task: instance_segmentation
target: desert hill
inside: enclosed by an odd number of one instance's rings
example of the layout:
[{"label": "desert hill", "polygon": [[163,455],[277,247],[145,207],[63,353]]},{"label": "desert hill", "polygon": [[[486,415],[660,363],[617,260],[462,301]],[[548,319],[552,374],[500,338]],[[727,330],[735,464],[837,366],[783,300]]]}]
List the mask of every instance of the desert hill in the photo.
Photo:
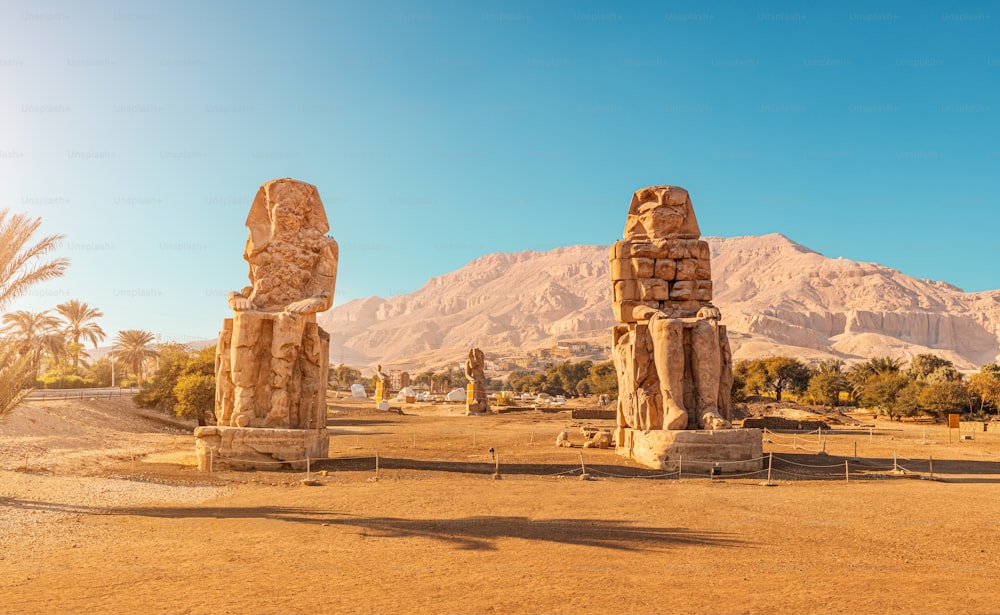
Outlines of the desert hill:
[{"label": "desert hill", "polygon": [[[721,309],[737,359],[782,354],[813,360],[835,357],[850,361],[885,355],[906,359],[923,352],[934,352],[969,370],[996,360],[1000,350],[1000,291],[967,293],[947,283],[918,279],[881,265],[826,257],[777,234],[731,238],[705,238],[711,246],[715,303]],[[432,279],[416,292],[386,299],[371,297],[350,302],[319,316],[322,326],[331,333],[331,361],[362,365],[384,364],[399,369],[424,369],[460,363],[469,347],[477,344],[493,356],[522,354],[528,350],[573,341],[585,341],[600,347],[608,346],[613,320],[606,246],[572,246],[545,252],[494,253],[477,259],[458,270]]]}]

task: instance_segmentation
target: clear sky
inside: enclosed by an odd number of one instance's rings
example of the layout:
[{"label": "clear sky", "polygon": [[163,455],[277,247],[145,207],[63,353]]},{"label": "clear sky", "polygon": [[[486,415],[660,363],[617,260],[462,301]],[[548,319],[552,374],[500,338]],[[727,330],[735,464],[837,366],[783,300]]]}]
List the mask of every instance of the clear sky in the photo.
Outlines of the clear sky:
[{"label": "clear sky", "polygon": [[972,291],[998,288],[1000,200],[1000,9],[992,2],[357,2],[254,2],[242,1],[58,2],[7,0],[0,9],[0,206],[43,217],[43,232],[66,235],[59,253],[73,260],[66,277],[37,287],[10,308],[41,310],[73,297],[103,309],[106,332],[139,327],[178,341],[213,337],[229,312],[224,295],[246,284],[243,222],[259,184],[286,175],[317,185],[342,252],[335,304],[370,295],[391,296],[411,291],[485,253],[613,242],[621,236],[630,194],[649,184],[676,184],[689,189],[704,236],[739,236],[777,232],[828,256],[878,262],[915,276],[943,280]]}]

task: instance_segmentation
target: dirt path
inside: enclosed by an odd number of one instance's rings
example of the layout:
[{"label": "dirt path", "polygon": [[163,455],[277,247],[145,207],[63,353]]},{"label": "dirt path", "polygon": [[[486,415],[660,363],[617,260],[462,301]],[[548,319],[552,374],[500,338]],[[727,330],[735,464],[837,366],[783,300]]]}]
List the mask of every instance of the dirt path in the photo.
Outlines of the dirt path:
[{"label": "dirt path", "polygon": [[[1000,508],[997,504],[1000,442],[990,437],[949,445],[936,431],[924,445],[922,427],[880,425],[867,444],[867,432],[834,433],[825,437],[826,457],[808,452],[808,435],[792,449],[775,439],[768,447],[781,457],[813,464],[841,463],[856,441],[870,464],[933,457],[948,482],[913,479],[851,481],[779,479],[777,487],[761,487],[758,480],[604,478],[590,481],[550,475],[577,462],[581,450],[552,447],[556,433],[571,422],[566,414],[519,413],[494,417],[466,417],[438,408],[422,416],[379,414],[346,405],[330,417],[333,455],[362,459],[330,462],[317,488],[299,485],[300,474],[273,472],[200,474],[192,467],[191,438],[136,423],[129,433],[151,451],[136,458],[105,457],[74,471],[70,448],[64,458],[50,451],[18,472],[16,456],[0,455],[0,612],[129,612],[210,613],[387,612],[504,613],[548,612],[713,613],[831,612],[900,613],[997,613],[1000,609],[995,580],[1000,556]],[[642,474],[612,452],[586,450],[593,466]],[[490,447],[524,471],[492,480]],[[368,452],[400,463],[381,467],[377,482]],[[9,428],[0,434],[0,448],[25,438]],[[109,434],[83,433],[86,442],[108,442]]]}]

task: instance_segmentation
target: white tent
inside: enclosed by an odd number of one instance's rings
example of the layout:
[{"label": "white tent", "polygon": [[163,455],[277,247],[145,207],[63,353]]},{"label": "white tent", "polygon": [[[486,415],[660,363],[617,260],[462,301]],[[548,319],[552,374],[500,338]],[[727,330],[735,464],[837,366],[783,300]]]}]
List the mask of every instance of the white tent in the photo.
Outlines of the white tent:
[{"label": "white tent", "polygon": [[446,401],[453,402],[465,402],[467,399],[467,394],[465,389],[461,388],[456,388],[450,392],[445,397]]},{"label": "white tent", "polygon": [[367,394],[364,386],[360,384],[352,384],[351,387],[351,393],[352,398],[358,398],[362,399],[367,398]]},{"label": "white tent", "polygon": [[409,387],[405,387],[399,391],[397,395],[397,400],[404,400],[407,398],[415,398],[416,394],[413,388]]}]

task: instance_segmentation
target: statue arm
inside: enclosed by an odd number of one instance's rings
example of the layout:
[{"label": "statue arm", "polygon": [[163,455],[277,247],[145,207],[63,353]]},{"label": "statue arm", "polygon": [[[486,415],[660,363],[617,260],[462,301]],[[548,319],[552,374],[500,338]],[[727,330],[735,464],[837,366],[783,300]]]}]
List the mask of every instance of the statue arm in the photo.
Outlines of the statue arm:
[{"label": "statue arm", "polygon": [[308,285],[303,299],[295,302],[286,307],[286,311],[292,313],[315,313],[325,311],[332,307],[339,256],[339,248],[335,240],[325,237],[328,241],[313,271],[313,275]]},{"label": "statue arm", "polygon": [[228,306],[235,311],[245,311],[255,309],[254,304],[250,301],[249,297],[253,287],[249,286],[239,291],[233,291],[228,294]]}]

